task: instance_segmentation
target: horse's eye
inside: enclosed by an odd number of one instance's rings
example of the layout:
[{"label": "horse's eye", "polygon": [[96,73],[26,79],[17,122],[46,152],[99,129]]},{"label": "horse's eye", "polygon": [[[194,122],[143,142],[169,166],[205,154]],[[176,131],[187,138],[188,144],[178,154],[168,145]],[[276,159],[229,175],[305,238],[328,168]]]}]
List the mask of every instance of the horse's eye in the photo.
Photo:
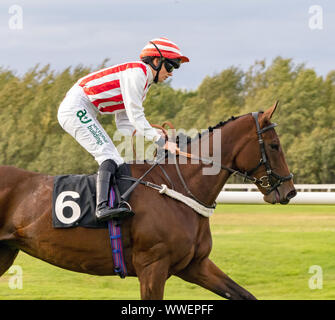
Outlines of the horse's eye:
[{"label": "horse's eye", "polygon": [[271,149],[278,151],[279,149],[279,145],[277,144],[270,144]]}]

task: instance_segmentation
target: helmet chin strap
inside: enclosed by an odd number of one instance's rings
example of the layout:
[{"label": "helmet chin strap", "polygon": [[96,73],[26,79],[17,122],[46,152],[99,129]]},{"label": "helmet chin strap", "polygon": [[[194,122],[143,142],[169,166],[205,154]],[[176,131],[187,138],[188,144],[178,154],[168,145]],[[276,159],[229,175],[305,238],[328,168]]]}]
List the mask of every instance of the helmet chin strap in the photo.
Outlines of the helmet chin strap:
[{"label": "helmet chin strap", "polygon": [[149,63],[152,68],[156,71],[156,73],[155,77],[153,81],[156,83],[158,82],[159,73],[162,67],[162,65],[165,59],[159,49],[154,42],[150,41],[150,43],[154,45],[155,49],[156,48],[160,55],[159,62],[157,66],[152,62]]}]

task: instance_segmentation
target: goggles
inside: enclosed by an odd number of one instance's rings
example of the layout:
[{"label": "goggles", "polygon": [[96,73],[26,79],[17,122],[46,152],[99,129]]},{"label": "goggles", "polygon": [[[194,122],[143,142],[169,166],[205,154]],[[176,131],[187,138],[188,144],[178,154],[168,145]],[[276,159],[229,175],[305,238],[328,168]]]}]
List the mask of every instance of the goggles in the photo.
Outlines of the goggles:
[{"label": "goggles", "polygon": [[179,68],[181,63],[181,59],[171,59],[165,58],[164,61],[164,65],[167,72],[170,73],[175,69],[177,69]]}]

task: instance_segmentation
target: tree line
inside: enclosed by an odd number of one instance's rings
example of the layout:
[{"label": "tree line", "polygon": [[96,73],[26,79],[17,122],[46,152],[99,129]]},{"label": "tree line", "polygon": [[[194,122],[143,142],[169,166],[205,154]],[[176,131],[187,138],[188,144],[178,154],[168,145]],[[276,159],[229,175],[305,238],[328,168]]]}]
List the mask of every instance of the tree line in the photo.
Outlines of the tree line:
[{"label": "tree line", "polygon": [[[188,130],[192,128],[203,129],[234,116],[267,109],[278,99],[280,104],[273,121],[279,124],[276,129],[286,156],[290,171],[294,173],[294,183],[335,183],[335,71],[330,71],[324,78],[303,64],[297,64],[291,59],[277,57],[268,65],[265,60],[257,61],[245,71],[235,66],[231,66],[212,76],[206,76],[196,90],[173,89],[169,83],[154,85],[150,89],[144,104],[146,116],[150,123],[161,124],[167,120],[172,121],[175,127]],[[79,78],[108,64],[107,60],[95,68],[91,68],[80,65],[57,72],[46,66],[36,66],[20,76],[13,71],[5,68],[0,68],[0,164],[5,165],[12,165],[33,171],[42,172],[54,175],[73,173],[77,174],[94,172],[98,169],[95,160],[68,134],[63,131],[57,120],[57,110],[66,93]],[[109,115],[98,116],[103,126],[112,138],[115,128],[114,118]]]}]

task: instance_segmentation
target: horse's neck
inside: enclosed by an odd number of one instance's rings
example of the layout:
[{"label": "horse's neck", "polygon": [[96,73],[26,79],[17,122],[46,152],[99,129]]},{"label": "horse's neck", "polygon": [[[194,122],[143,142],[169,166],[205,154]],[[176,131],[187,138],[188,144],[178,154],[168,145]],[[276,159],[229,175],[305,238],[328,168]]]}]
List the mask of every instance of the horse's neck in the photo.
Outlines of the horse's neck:
[{"label": "horse's neck", "polygon": [[187,169],[184,165],[183,175],[185,176],[185,181],[193,194],[200,200],[210,205],[214,202],[231,174],[228,171],[221,168],[221,164],[227,167],[233,167],[235,157],[243,145],[243,137],[240,132],[241,131],[239,127],[244,119],[239,119],[230,122],[214,130],[215,131],[202,136],[197,143],[193,145],[189,144],[187,148],[188,153],[194,153],[200,157],[209,158],[216,164],[214,165],[204,165],[202,161],[197,165],[190,165]]}]

